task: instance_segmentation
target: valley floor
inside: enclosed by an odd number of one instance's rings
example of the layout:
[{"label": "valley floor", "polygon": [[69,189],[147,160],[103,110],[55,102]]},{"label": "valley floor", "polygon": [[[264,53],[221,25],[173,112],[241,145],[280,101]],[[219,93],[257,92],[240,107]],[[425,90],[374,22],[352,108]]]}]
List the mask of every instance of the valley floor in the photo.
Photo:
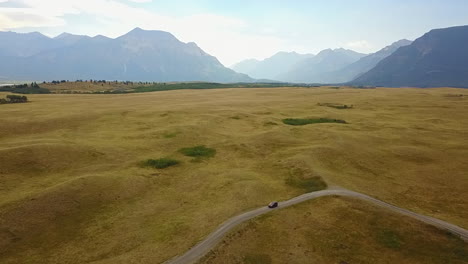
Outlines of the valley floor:
[{"label": "valley floor", "polygon": [[[325,88],[287,88],[188,90],[119,95],[28,95],[30,103],[0,105],[0,263],[160,263],[185,252],[230,217],[276,200],[284,200],[309,191],[306,180],[321,177],[331,186],[339,186],[366,194],[395,205],[468,228],[468,174],[468,134],[468,89],[335,89]],[[324,198],[255,220],[239,228],[243,234],[230,236],[207,261],[222,263],[230,253],[244,256],[239,262],[259,259],[282,262],[285,257],[301,261],[312,254],[318,263],[338,260],[351,262],[370,261],[399,252],[393,260],[406,259],[424,263],[437,245],[454,264],[466,259],[466,251],[457,240],[439,231],[350,199]],[[347,124],[332,123],[290,127],[281,121],[287,118],[327,118],[345,120]],[[184,156],[178,149],[203,145],[217,150],[213,158],[195,159]],[[151,169],[140,166],[143,160],[162,158],[178,159],[181,164],[165,169]],[[294,227],[318,239],[312,241],[302,235],[292,239]],[[420,243],[423,235],[431,237],[430,241],[417,248],[407,246]],[[345,104],[353,108],[337,109],[326,104]],[[277,236],[270,248],[260,244]],[[291,243],[300,243],[300,247],[292,250]],[[284,226],[290,220],[294,225]]]}]

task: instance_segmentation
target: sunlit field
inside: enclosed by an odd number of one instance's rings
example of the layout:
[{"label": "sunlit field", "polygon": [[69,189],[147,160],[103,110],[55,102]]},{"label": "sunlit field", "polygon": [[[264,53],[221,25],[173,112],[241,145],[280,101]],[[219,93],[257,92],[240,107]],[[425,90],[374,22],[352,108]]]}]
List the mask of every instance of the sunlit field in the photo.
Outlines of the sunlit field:
[{"label": "sunlit field", "polygon": [[[28,95],[29,103],[0,105],[0,263],[160,263],[185,252],[227,219],[247,210],[263,206],[274,200],[285,200],[303,193],[335,185],[363,193],[410,210],[468,228],[468,161],[468,89],[363,89],[322,87],[318,88],[265,88],[164,91],[149,93],[105,95],[93,94],[62,94]],[[255,230],[241,236],[239,241],[245,241],[257,234],[262,235],[270,226],[279,238],[293,236],[279,227],[289,218],[296,215],[295,224],[311,225],[305,230],[322,239],[301,245],[310,249],[318,260],[337,260],[320,241],[335,241],[333,235],[339,232],[348,247],[354,232],[373,233],[372,220],[399,234],[405,243],[422,241],[419,231],[433,238],[424,248],[431,249],[440,244],[451,250],[459,249],[459,242],[442,232],[405,218],[399,222],[399,217],[356,200],[326,198],[290,208],[242,226],[238,230],[251,230],[249,225],[261,225]],[[338,257],[351,256],[352,263],[372,259],[380,248],[389,256],[393,251],[383,244],[369,247],[375,237],[359,242],[366,245],[358,254],[344,253]],[[398,261],[408,253],[415,262],[426,263],[424,257],[405,245],[394,258]],[[236,236],[229,235],[229,246],[218,250],[222,253],[249,253],[236,244]],[[268,255],[273,260],[283,252],[281,247],[268,246]],[[288,120],[310,120],[300,125],[288,125]],[[409,239],[405,222],[414,225]],[[313,224],[317,222],[331,232],[322,232]],[[314,214],[315,208],[326,217],[318,219]],[[346,219],[336,230],[333,225],[342,218]],[[318,120],[336,120],[332,122],[314,122]],[[460,263],[461,255],[452,263]]]}]

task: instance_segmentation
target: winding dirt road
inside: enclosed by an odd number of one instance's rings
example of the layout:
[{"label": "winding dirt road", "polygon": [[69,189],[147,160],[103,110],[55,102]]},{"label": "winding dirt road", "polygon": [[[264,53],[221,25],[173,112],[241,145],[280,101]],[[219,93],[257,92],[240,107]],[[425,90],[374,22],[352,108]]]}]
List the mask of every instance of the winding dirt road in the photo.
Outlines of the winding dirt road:
[{"label": "winding dirt road", "polygon": [[215,231],[208,236],[202,241],[188,251],[183,256],[178,256],[166,262],[168,264],[185,264],[194,263],[206,254],[219,243],[226,233],[230,231],[236,226],[246,221],[271,211],[287,207],[306,201],[325,196],[341,196],[357,198],[366,201],[370,202],[376,205],[390,210],[400,214],[408,216],[441,229],[446,230],[453,234],[458,236],[465,241],[468,241],[468,230],[462,228],[438,219],[418,214],[413,212],[384,202],[363,194],[343,189],[330,189],[321,191],[304,194],[286,201],[280,202],[278,207],[275,209],[270,209],[266,206],[241,214],[230,219],[225,222]]}]

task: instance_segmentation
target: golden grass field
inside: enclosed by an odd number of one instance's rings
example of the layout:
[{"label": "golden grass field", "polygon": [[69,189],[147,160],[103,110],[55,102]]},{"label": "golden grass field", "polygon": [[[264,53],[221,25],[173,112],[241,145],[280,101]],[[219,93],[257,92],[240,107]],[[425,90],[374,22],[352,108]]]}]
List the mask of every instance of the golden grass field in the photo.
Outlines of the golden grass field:
[{"label": "golden grass field", "polygon": [[[273,200],[284,200],[303,193],[303,189],[286,184],[288,179],[321,176],[331,186],[335,185],[367,194],[387,202],[468,228],[468,146],[468,89],[332,89],[326,88],[294,88],[191,90],[119,95],[28,95],[31,103],[0,105],[0,263],[160,263],[186,251],[228,218],[250,209],[262,206]],[[291,117],[326,117],[346,120],[349,124],[316,124],[304,126],[287,126],[280,121]],[[195,162],[179,153],[179,149],[203,144],[217,150],[215,157]],[[163,157],[178,159],[182,164],[162,170],[143,168],[139,164],[146,159]],[[348,201],[318,202],[323,212],[353,206],[374,213],[374,209]],[[352,109],[336,109],[317,104],[334,103],[353,105]],[[350,214],[358,222],[360,215]],[[322,258],[327,260],[329,256],[323,251]]]}]

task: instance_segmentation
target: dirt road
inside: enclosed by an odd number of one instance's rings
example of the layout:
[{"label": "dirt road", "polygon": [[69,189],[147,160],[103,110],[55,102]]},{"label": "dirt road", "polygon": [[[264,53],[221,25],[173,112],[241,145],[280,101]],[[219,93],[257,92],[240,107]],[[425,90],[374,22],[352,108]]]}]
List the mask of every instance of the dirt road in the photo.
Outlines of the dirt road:
[{"label": "dirt road", "polygon": [[343,189],[331,189],[304,194],[286,201],[280,202],[278,207],[275,209],[270,209],[267,206],[250,211],[234,217],[223,223],[219,228],[209,235],[202,241],[185,253],[184,255],[176,257],[166,262],[168,264],[185,264],[194,263],[206,254],[220,242],[224,235],[238,225],[253,218],[266,213],[320,197],[329,196],[341,196],[357,198],[372,203],[376,205],[390,210],[400,214],[408,216],[441,229],[446,230],[466,241],[468,241],[468,231],[455,225],[430,217],[418,214],[413,212],[384,202],[363,194]]}]

